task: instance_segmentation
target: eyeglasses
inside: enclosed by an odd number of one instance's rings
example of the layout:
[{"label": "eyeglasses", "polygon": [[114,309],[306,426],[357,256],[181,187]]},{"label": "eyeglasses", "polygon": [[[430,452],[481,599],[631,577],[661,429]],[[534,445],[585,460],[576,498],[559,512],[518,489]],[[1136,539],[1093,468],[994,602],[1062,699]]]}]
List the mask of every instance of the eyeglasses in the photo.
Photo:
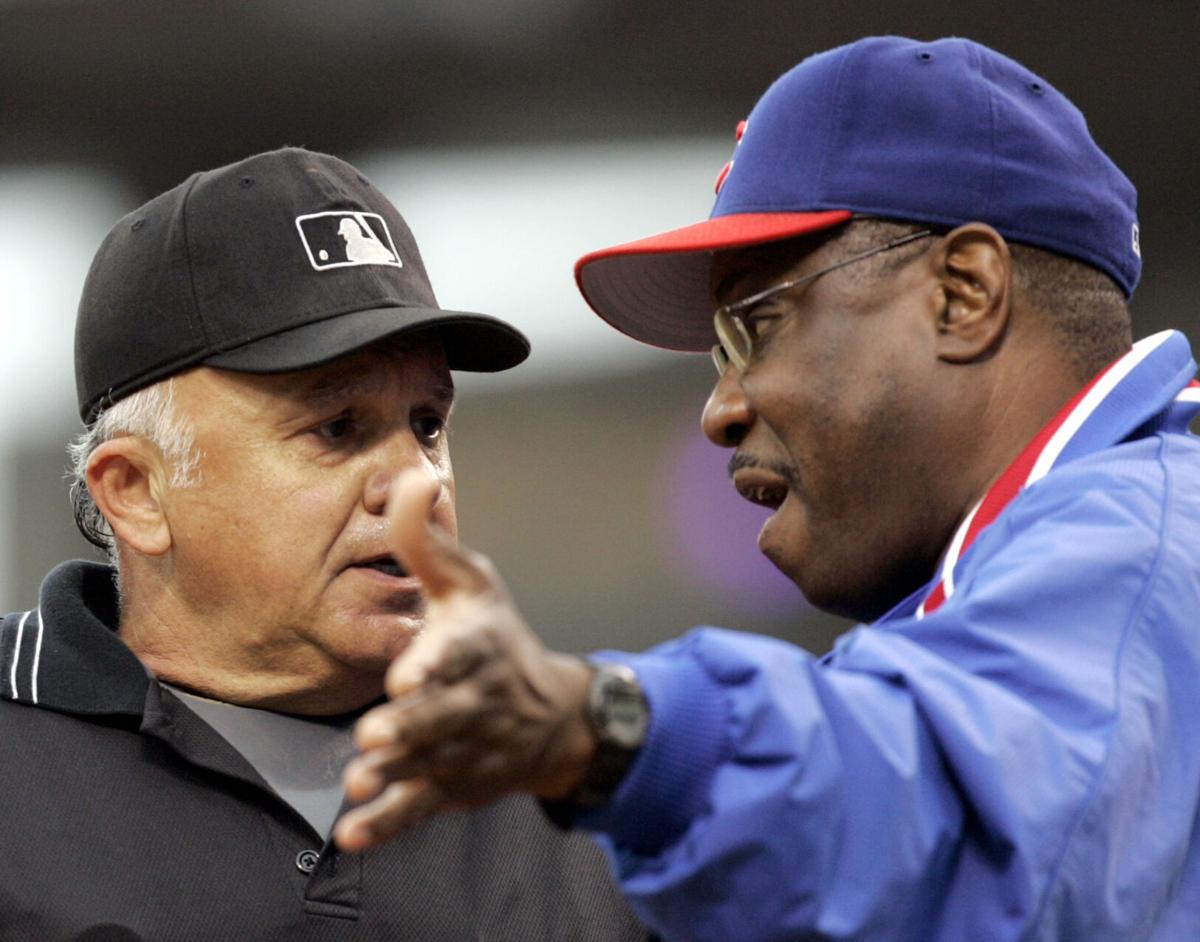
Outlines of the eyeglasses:
[{"label": "eyeglasses", "polygon": [[769,298],[812,281],[821,276],[835,270],[934,234],[933,230],[926,229],[903,236],[887,243],[850,257],[812,273],[770,287],[747,297],[718,308],[714,315],[714,325],[719,342],[712,349],[712,354],[718,373],[722,374],[731,362],[738,371],[744,371],[753,353],[754,335],[742,312],[752,308]]}]

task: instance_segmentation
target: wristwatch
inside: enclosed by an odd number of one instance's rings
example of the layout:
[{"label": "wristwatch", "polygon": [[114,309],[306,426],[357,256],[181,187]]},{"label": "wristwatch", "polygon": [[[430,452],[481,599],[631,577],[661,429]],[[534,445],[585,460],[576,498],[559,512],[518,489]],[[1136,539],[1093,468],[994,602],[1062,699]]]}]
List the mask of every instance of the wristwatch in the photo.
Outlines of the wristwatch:
[{"label": "wristwatch", "polygon": [[648,703],[634,671],[626,665],[613,662],[593,661],[594,670],[587,693],[585,712],[588,723],[596,739],[596,748],[591,762],[583,778],[568,800],[578,807],[590,808],[601,807],[610,801],[644,742],[649,727],[650,713]]}]

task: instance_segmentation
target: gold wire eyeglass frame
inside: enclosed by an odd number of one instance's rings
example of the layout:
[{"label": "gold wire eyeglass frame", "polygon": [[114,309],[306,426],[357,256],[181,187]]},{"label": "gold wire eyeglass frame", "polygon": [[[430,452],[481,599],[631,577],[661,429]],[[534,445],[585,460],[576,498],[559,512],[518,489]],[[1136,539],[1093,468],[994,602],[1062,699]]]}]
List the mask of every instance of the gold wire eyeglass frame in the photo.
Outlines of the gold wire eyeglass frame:
[{"label": "gold wire eyeglass frame", "polygon": [[712,349],[713,360],[719,374],[723,374],[731,362],[739,372],[744,371],[753,353],[754,336],[742,315],[747,310],[776,295],[808,283],[830,272],[934,234],[933,230],[925,229],[898,238],[835,263],[812,273],[774,285],[747,297],[717,308],[714,314],[714,326],[719,341]]}]

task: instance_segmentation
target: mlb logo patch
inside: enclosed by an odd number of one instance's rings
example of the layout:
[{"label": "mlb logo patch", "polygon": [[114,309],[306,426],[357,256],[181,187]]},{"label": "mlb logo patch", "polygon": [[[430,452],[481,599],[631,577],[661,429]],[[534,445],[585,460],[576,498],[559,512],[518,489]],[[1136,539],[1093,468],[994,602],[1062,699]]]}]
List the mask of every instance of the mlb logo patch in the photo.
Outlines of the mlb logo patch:
[{"label": "mlb logo patch", "polygon": [[354,211],[332,211],[299,216],[294,220],[311,264],[318,271],[334,268],[362,265],[387,265],[403,267],[384,219],[379,214]]}]

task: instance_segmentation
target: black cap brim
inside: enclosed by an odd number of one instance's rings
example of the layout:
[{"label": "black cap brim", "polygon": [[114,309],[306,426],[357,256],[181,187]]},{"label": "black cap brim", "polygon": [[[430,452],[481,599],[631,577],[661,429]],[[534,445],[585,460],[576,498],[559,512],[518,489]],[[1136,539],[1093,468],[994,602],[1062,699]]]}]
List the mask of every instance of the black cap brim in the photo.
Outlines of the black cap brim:
[{"label": "black cap brim", "polygon": [[352,312],[296,327],[205,358],[206,365],[242,372],[261,373],[285,372],[318,366],[398,334],[428,329],[442,340],[450,369],[477,372],[498,372],[516,366],[528,357],[530,346],[526,337],[514,327],[496,318],[482,314],[413,307],[388,307]]}]

